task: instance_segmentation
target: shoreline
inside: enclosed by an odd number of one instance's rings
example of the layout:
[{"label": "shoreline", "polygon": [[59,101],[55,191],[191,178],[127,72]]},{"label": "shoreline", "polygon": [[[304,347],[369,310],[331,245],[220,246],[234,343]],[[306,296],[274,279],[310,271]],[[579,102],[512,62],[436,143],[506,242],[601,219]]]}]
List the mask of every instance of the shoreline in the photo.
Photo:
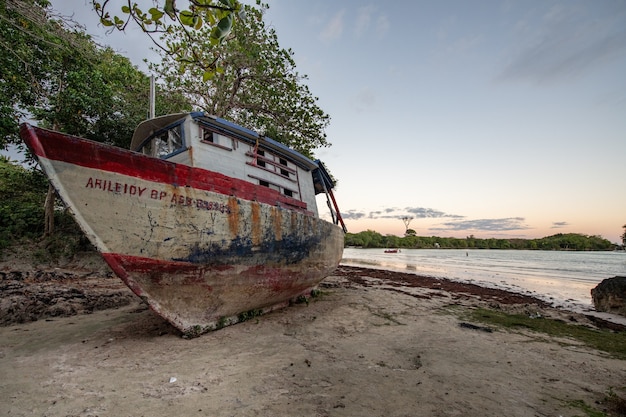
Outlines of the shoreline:
[{"label": "shoreline", "polygon": [[534,295],[544,300],[572,311],[580,312],[593,311],[594,307],[590,291],[604,279],[626,274],[622,255],[609,252],[539,251],[521,250],[442,250],[433,252],[429,250],[405,250],[401,254],[387,255],[378,250],[372,249],[353,250],[348,248],[344,252],[342,263],[354,264],[427,275],[511,290],[515,292]]},{"label": "shoreline", "polygon": [[[414,276],[419,277],[417,281],[422,283],[422,285],[432,285],[431,282],[446,282],[454,284],[446,286],[452,291],[459,291],[463,290],[473,292],[478,295],[482,294],[487,295],[491,292],[494,294],[503,293],[508,293],[518,295],[527,299],[528,301],[546,305],[556,309],[592,317],[592,320],[598,320],[613,323],[626,329],[626,317],[615,314],[595,311],[591,300],[589,306],[584,307],[577,305],[566,305],[558,304],[546,295],[542,296],[528,291],[524,295],[522,287],[519,292],[512,287],[493,285],[489,282],[484,281],[480,282],[472,280],[463,281],[444,277],[437,277],[425,275],[417,272],[405,272],[398,269],[392,269],[370,265],[362,265],[357,262],[340,263],[340,267],[352,268],[375,271],[381,271],[408,277]],[[486,289],[482,292],[480,289]]]},{"label": "shoreline", "polygon": [[558,306],[537,296],[519,293],[509,289],[496,288],[483,286],[475,283],[457,281],[447,278],[439,278],[398,271],[341,264],[335,274],[341,276],[350,274],[341,274],[341,269],[350,268],[353,272],[364,271],[368,276],[384,280],[390,280],[397,283],[401,282],[403,286],[425,288],[459,294],[459,293],[468,294],[483,301],[489,301],[506,305],[532,305],[557,311],[583,316],[600,328],[605,328],[618,331],[626,331],[626,318],[618,315],[593,311],[577,311]]},{"label": "shoreline", "polygon": [[[54,295],[67,312],[71,306],[78,314],[43,318],[37,321],[0,327],[0,369],[5,377],[0,382],[0,414],[16,416],[116,416],[147,415],[158,417],[206,415],[217,416],[359,416],[456,415],[473,416],[582,415],[585,409],[611,410],[611,393],[626,399],[626,362],[572,340],[523,330],[516,331],[472,325],[464,315],[482,307],[510,313],[539,315],[586,326],[597,326],[583,316],[556,309],[533,297],[469,284],[380,270],[340,266],[334,274],[320,283],[321,296],[193,339],[183,339],[175,329],[153,313],[117,278],[99,273],[63,270],[34,271],[13,282],[13,296],[31,280],[41,289],[40,295],[55,289]],[[104,309],[80,310],[80,300],[102,300],[112,294],[131,296],[127,305]],[[32,295],[34,287],[21,289]]]},{"label": "shoreline", "polygon": [[[112,274],[104,264],[95,263],[91,260],[87,269],[84,265],[67,265],[63,268],[56,267],[40,268],[22,266],[16,269],[0,265],[0,290],[2,294],[0,308],[0,327],[59,317],[66,317],[83,314],[90,314],[96,311],[119,308],[129,305],[137,298],[119,278]],[[406,292],[407,288],[428,289],[435,297],[438,292],[446,292],[472,298],[496,305],[534,305],[538,307],[583,316],[599,327],[626,331],[626,318],[612,314],[590,311],[576,311],[559,306],[534,295],[524,294],[513,290],[486,286],[471,282],[466,282],[389,269],[340,264],[333,276],[343,277],[356,284],[366,287],[372,285],[359,277],[363,275],[386,282],[398,292]],[[319,286],[324,287],[327,278]]]}]

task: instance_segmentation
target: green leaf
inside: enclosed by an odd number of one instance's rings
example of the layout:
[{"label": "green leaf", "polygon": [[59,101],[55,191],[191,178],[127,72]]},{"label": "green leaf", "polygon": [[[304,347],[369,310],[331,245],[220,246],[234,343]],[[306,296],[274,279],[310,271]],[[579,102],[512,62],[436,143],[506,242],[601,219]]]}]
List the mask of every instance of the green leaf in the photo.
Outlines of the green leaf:
[{"label": "green leaf", "polygon": [[228,14],[228,15],[221,19],[217,25],[213,29],[211,33],[211,37],[219,42],[228,35],[232,27],[233,18],[232,14]]},{"label": "green leaf", "polygon": [[221,30],[227,34],[231,30],[232,26],[233,18],[232,14],[228,14],[228,15],[221,19],[217,25],[220,29]]},{"label": "green leaf", "polygon": [[205,71],[203,74],[203,82],[206,82],[210,80],[214,77],[215,73],[214,71]]},{"label": "green leaf", "polygon": [[180,12],[179,16],[181,21],[185,26],[189,26],[193,27],[194,25],[194,14],[191,12],[187,10]]},{"label": "green leaf", "polygon": [[164,12],[161,11],[156,8],[150,8],[149,11],[150,15],[151,13],[152,19],[153,21],[157,21],[161,19],[164,15]]},{"label": "green leaf", "polygon": [[166,13],[173,19],[175,18],[176,14],[176,12],[174,4],[175,0],[166,0],[164,8],[165,13]]},{"label": "green leaf", "polygon": [[129,14],[131,10],[128,6],[122,6],[122,8],[121,9],[123,13]]},{"label": "green leaf", "polygon": [[109,19],[101,18],[100,21],[103,26],[109,27],[114,25]]}]

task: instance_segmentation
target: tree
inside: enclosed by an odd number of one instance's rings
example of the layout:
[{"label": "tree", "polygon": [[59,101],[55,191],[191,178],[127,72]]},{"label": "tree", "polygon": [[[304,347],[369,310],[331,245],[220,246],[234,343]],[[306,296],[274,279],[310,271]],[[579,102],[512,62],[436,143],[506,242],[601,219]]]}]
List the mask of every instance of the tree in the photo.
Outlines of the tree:
[{"label": "tree", "polygon": [[[195,66],[200,70],[204,79],[212,77],[219,68],[218,63],[220,55],[212,49],[221,43],[230,34],[236,15],[243,17],[242,6],[237,0],[189,0],[190,8],[181,11],[176,8],[176,0],[166,0],[158,1],[144,0],[141,4],[128,0],[126,5],[121,7],[121,17],[116,14],[111,15],[108,6],[109,0],[92,0],[92,4],[103,25],[112,29],[124,31],[129,23],[134,22],[149,36],[155,46],[174,60]],[[178,32],[184,41],[180,44],[173,45],[163,41],[161,35],[173,33]],[[207,41],[200,44],[193,42],[194,32],[201,29]],[[206,49],[200,50],[201,46]]]},{"label": "tree", "polygon": [[[125,58],[115,53],[109,48],[100,48],[79,28],[66,26],[64,21],[54,19],[54,15],[48,10],[49,3],[42,0],[16,0],[5,8],[0,8],[2,22],[0,42],[14,46],[10,53],[2,54],[0,58],[8,69],[0,84],[0,92],[2,99],[2,124],[4,144],[17,142],[17,127],[20,120],[27,114],[42,126],[99,141],[125,147],[129,145],[133,130],[137,123],[146,118],[148,106],[149,79]],[[160,109],[168,113],[192,109],[180,94],[166,94],[158,102]],[[55,198],[54,190],[49,186],[45,207],[45,235],[53,234]]]},{"label": "tree", "polygon": [[[245,6],[246,19],[235,26],[227,42],[213,46],[208,39],[208,28],[201,28],[191,33],[180,27],[163,36],[164,41],[174,49],[191,51],[185,59],[175,59],[167,54],[162,54],[163,62],[152,66],[170,89],[184,92],[190,96],[193,103],[208,113],[223,117],[262,133],[296,149],[307,156],[311,156],[315,148],[328,146],[325,131],[330,119],[316,103],[318,99],[311,94],[308,88],[303,82],[307,77],[297,72],[292,51],[280,48],[275,31],[264,24],[263,15],[266,5],[259,7]],[[202,77],[202,70],[191,64],[195,59],[206,60],[202,55],[207,53],[220,55],[220,68],[210,77],[204,77],[204,82],[198,82]]]},{"label": "tree", "polygon": [[395,248],[400,247],[401,238],[397,236],[389,234],[385,236],[384,241],[384,247]]},{"label": "tree", "polygon": [[[22,144],[17,134],[19,123],[28,117],[37,120],[41,125],[102,142],[128,147],[134,128],[139,121],[146,118],[148,108],[149,78],[132,65],[129,60],[115,53],[109,48],[101,48],[78,26],[69,19],[56,15],[47,0],[13,0],[7,3],[0,1],[0,43],[5,51],[0,57],[1,76],[0,89],[0,147],[4,148],[8,143]],[[182,95],[163,91],[157,98],[157,110],[161,114],[192,109]]]},{"label": "tree", "polygon": [[54,61],[53,54],[67,46],[64,36],[65,32],[56,21],[50,20],[48,12],[49,2],[45,0],[13,0],[11,1],[0,1],[0,45],[3,51],[0,55],[0,108],[0,148],[4,149],[9,144],[18,142],[18,122],[27,115],[29,106],[34,105],[40,98],[45,82],[49,64]]},{"label": "tree", "polygon": [[401,219],[405,225],[405,236],[414,235],[416,234],[415,230],[411,229],[409,229],[409,226],[411,222],[413,219],[413,217],[405,216],[407,217],[402,217]]},{"label": "tree", "polygon": [[624,232],[621,237],[622,241],[622,244],[625,248],[626,246],[626,224],[622,226],[624,228]]},{"label": "tree", "polygon": [[48,186],[46,179],[39,171],[29,170],[4,158],[0,160],[0,192],[3,197],[0,203],[0,251],[11,244],[11,242],[22,237],[36,238],[40,236],[43,231],[42,215],[45,192]]},{"label": "tree", "polygon": [[[71,34],[48,14],[49,1],[41,0],[16,0],[9,3],[1,2],[0,7],[1,24],[0,29],[0,42],[8,53],[2,55],[1,62],[2,68],[8,68],[3,74],[0,94],[1,100],[0,109],[3,148],[7,143],[17,143],[17,129],[19,120],[39,107],[44,107],[48,104],[50,84],[49,74],[54,73],[58,68],[58,63],[63,61],[62,56],[72,56]],[[54,195],[52,187],[49,186],[45,212],[46,214],[45,233],[51,233],[53,222]]]},{"label": "tree", "polygon": [[[149,78],[134,66],[129,59],[118,54],[109,48],[99,48],[84,34],[76,32],[74,43],[81,46],[82,54],[60,55],[58,68],[48,75],[46,98],[41,104],[32,108],[32,113],[42,125],[75,135],[121,147],[128,148],[135,128],[139,122],[147,118],[149,103]],[[161,91],[157,97],[157,114],[165,114],[191,110],[191,105],[180,94]]]}]

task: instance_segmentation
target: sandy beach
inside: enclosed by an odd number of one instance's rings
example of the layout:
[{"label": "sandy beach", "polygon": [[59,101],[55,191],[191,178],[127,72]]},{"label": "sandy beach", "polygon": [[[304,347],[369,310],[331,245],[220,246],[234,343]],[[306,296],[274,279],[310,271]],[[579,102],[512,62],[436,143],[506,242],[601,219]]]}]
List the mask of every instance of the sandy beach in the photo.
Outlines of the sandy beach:
[{"label": "sandy beach", "polygon": [[624,414],[607,402],[607,394],[626,398],[626,362],[575,341],[527,331],[512,331],[468,321],[466,313],[478,307],[556,318],[595,327],[585,316],[555,309],[531,297],[464,284],[391,272],[342,266],[322,283],[320,297],[190,340],[183,339],[176,330],[154,314],[117,279],[103,269],[32,271],[20,275],[6,265],[2,266],[2,326],[0,330],[0,415],[16,416],[410,416],[586,416],[589,408],[611,416]]}]

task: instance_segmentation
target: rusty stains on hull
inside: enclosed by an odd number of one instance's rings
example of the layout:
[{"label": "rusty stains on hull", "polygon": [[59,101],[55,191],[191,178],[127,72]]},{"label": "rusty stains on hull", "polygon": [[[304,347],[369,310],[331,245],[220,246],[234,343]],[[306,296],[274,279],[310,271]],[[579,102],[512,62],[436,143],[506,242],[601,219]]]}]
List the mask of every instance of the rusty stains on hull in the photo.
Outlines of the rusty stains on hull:
[{"label": "rusty stains on hull", "polygon": [[251,238],[253,246],[258,247],[261,243],[261,210],[259,202],[250,202],[251,208]]},{"label": "rusty stains on hull", "polygon": [[271,214],[273,230],[274,234],[273,235],[276,241],[280,241],[283,239],[282,220],[282,210],[276,207],[271,207]]}]

